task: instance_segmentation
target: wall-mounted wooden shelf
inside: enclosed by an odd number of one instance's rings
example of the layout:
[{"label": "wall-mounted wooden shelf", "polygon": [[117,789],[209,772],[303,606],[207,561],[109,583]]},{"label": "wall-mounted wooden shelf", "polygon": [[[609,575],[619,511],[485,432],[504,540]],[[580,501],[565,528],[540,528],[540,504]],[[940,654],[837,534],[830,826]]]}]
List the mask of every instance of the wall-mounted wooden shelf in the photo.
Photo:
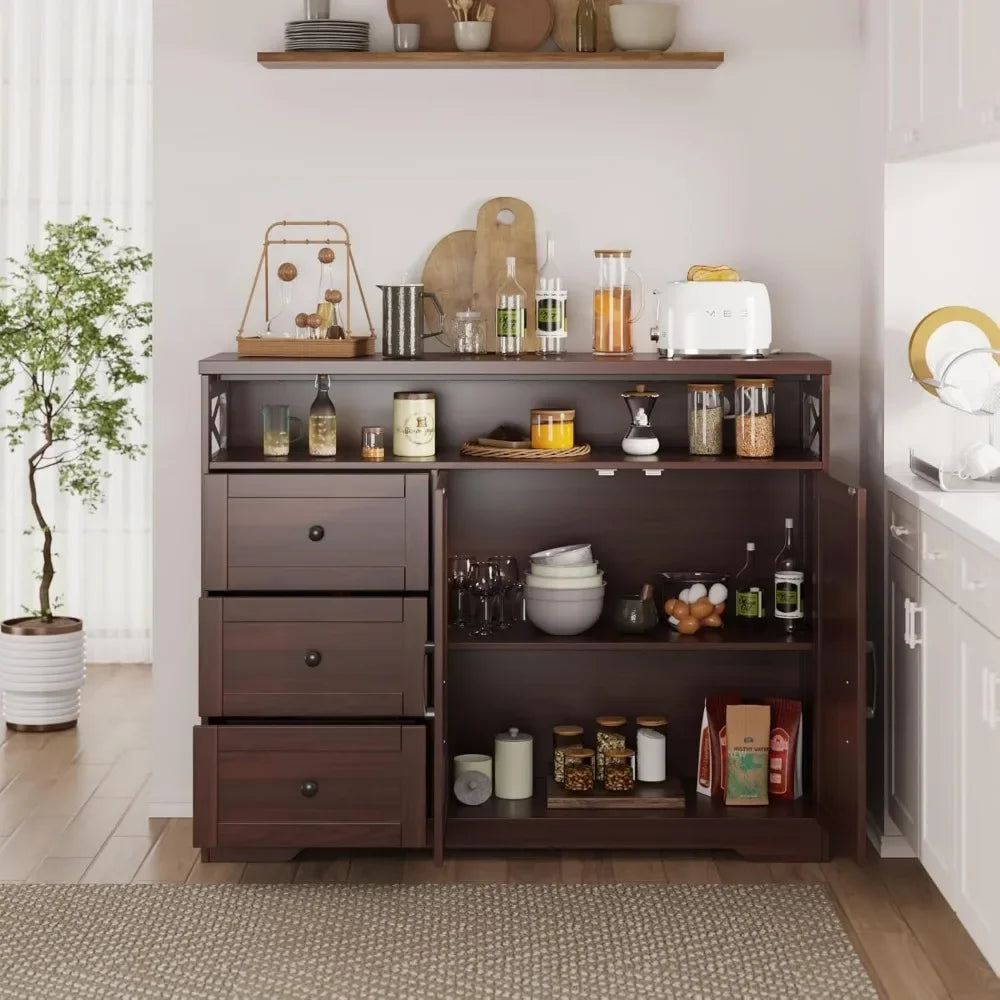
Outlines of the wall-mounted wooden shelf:
[{"label": "wall-mounted wooden shelf", "polygon": [[608,69],[714,69],[724,62],[724,52],[641,52],[579,53],[552,51],[520,52],[393,52],[278,51],[257,53],[258,63],[267,68],[289,69],[352,68],[412,69],[423,68],[579,68],[589,67]]}]

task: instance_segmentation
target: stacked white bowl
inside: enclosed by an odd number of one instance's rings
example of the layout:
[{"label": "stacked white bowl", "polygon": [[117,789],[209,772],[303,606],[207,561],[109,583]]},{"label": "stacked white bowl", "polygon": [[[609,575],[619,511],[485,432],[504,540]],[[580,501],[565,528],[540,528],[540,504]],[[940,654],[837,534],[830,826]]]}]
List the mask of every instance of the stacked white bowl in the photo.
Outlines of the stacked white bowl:
[{"label": "stacked white bowl", "polygon": [[531,568],[525,579],[525,606],[528,620],[541,630],[553,635],[574,635],[584,632],[597,622],[602,612],[605,586],[604,576],[593,556],[590,544],[576,544],[537,552],[530,556]]}]

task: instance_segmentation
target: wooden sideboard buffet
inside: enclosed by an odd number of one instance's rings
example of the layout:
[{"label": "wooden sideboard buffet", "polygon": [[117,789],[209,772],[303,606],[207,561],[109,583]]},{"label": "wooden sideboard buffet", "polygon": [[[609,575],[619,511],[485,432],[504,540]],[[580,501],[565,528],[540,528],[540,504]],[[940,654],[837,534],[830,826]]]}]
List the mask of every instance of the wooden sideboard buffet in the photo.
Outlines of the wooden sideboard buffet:
[{"label": "wooden sideboard buffet", "polygon": [[[600,358],[575,353],[557,359],[433,356],[414,361],[241,359],[224,353],[202,361],[203,574],[200,607],[199,724],[194,731],[195,841],[208,859],[278,860],[308,849],[429,848],[439,861],[448,849],[732,849],[749,858],[805,861],[864,852],[864,492],[829,477],[829,361],[811,355],[787,354],[760,360]],[[509,552],[521,560],[542,547],[588,540],[607,575],[607,617],[614,597],[669,569],[735,570],[750,539],[764,557],[780,548],[785,516],[795,517],[810,581],[810,628],[789,636],[772,623],[752,632],[729,627],[683,638],[664,625],[647,635],[620,636],[606,618],[582,636],[552,637],[523,622],[485,639],[447,631],[447,554]],[[544,791],[552,725],[612,712],[632,716],[654,711],[670,715],[668,768],[689,784],[683,810],[547,810]],[[804,797],[763,807],[729,807],[693,793],[701,706],[707,693],[800,698],[805,717]],[[737,459],[727,427],[727,455],[702,459],[687,454],[686,383],[759,376],[777,380],[776,451],[771,459]],[[451,794],[451,757],[464,752],[491,752],[493,735],[514,725],[535,735],[535,797],[461,807]],[[581,459],[493,461],[460,456],[460,443],[506,421],[526,424],[529,409],[541,406],[575,407],[577,441],[593,445]],[[296,449],[285,459],[265,459],[260,440],[260,405],[285,402],[304,421],[319,373],[329,374],[338,417],[338,456],[321,460]],[[428,460],[394,458],[390,446],[394,391],[431,390],[437,398],[437,454]],[[629,418],[619,395],[640,382],[661,393],[653,419],[662,447],[653,459],[629,458],[619,448]],[[361,424],[387,427],[387,459],[377,464],[360,458]]]}]

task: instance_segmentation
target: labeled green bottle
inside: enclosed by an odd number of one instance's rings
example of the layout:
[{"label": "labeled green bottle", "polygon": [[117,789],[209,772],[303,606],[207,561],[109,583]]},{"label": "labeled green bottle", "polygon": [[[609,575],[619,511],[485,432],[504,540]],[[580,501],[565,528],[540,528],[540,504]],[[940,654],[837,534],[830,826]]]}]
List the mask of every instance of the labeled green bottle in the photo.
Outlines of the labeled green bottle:
[{"label": "labeled green bottle", "polygon": [[758,622],[764,619],[765,613],[764,589],[761,585],[755,566],[755,557],[756,547],[754,542],[746,542],[746,560],[743,566],[738,572],[734,580],[735,604],[735,615],[738,622]]},{"label": "labeled green bottle", "polygon": [[792,518],[785,518],[785,542],[775,559],[774,592],[774,610],[775,618],[782,622],[786,631],[791,632],[802,626],[804,618],[803,588],[805,575],[801,564],[796,557],[794,537],[794,522]]},{"label": "labeled green bottle", "polygon": [[507,257],[506,262],[507,275],[498,288],[496,298],[496,327],[497,353],[501,355],[516,356],[522,354],[527,318],[527,298],[525,290],[516,279],[516,257]]}]

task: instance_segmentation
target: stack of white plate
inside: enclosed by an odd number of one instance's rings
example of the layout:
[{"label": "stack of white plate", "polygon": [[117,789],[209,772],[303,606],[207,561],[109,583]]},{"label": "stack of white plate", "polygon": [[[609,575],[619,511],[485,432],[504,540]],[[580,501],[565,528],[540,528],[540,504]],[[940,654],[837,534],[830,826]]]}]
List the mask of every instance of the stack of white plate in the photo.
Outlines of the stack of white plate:
[{"label": "stack of white plate", "polygon": [[604,576],[593,557],[590,544],[581,544],[537,552],[531,556],[531,571],[526,575],[525,605],[528,619],[540,629],[553,635],[574,635],[587,630],[599,619],[603,606],[605,585]]},{"label": "stack of white plate", "polygon": [[369,24],[366,22],[326,19],[287,22],[285,28],[285,51],[329,50],[342,51],[367,51],[369,47]]}]

